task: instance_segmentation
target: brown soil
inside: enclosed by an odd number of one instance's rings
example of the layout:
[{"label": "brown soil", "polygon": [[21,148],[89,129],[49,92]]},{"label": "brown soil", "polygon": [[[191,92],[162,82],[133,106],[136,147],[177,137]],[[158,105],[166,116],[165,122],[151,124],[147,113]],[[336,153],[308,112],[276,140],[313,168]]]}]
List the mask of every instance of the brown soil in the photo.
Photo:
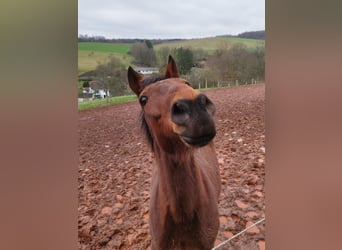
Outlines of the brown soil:
[{"label": "brown soil", "polygon": [[[139,127],[138,117],[140,109],[138,102],[129,103],[79,112],[79,133],[80,137],[79,150],[79,202],[78,213],[79,249],[150,249],[150,240],[148,220],[149,216],[149,194],[151,178],[152,156]],[[264,191],[265,171],[265,84],[258,84],[205,91],[207,95],[215,104],[217,109],[215,117],[217,130],[217,135],[214,140],[222,178],[222,189],[219,202],[220,228],[216,241],[216,245],[234,235],[261,218],[265,217],[265,195]],[[265,249],[265,224],[264,222],[238,237],[220,249]]]}]

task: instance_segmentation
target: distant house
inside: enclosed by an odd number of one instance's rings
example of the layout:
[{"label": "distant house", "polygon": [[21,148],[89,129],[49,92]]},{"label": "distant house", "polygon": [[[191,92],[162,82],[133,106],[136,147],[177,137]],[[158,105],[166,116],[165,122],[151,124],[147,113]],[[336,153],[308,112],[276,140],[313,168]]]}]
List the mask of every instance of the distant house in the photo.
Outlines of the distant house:
[{"label": "distant house", "polygon": [[79,101],[83,101],[97,99],[102,99],[110,96],[110,92],[108,90],[106,91],[104,86],[103,82],[102,82],[98,80],[93,80],[88,83],[88,82],[83,85],[82,93],[79,93],[78,98]]},{"label": "distant house", "polygon": [[135,70],[136,71],[144,75],[153,74],[159,74],[159,70],[158,68],[146,67],[139,67],[135,68]]}]

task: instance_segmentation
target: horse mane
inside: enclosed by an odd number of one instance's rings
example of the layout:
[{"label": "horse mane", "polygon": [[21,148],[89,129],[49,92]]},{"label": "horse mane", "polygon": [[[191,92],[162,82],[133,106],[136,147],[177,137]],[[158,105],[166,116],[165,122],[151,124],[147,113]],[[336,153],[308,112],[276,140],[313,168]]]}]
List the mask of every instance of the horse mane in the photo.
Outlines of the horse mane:
[{"label": "horse mane", "polygon": [[141,129],[145,135],[146,138],[149,145],[152,150],[153,150],[154,141],[153,138],[152,134],[149,127],[148,126],[145,118],[144,113],[145,112],[141,111],[140,116]]},{"label": "horse mane", "polygon": [[163,76],[153,76],[155,77],[151,77],[143,79],[142,82],[141,81],[143,87],[147,87],[146,86],[151,84],[165,79],[165,77]]}]

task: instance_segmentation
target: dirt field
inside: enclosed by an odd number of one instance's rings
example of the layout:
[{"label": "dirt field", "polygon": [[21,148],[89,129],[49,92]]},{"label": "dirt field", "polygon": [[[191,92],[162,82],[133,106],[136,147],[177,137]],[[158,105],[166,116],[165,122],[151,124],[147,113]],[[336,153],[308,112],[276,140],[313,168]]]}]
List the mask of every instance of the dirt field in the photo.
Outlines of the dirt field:
[{"label": "dirt field", "polygon": [[[79,249],[149,249],[150,243],[148,216],[149,193],[151,178],[152,156],[139,127],[138,117],[140,110],[138,101],[114,106],[79,112],[79,204],[78,211]],[[264,192],[265,172],[265,84],[258,84],[205,91],[207,95],[216,105],[216,122],[217,134],[214,140],[222,178],[222,189],[219,202],[220,228],[216,241],[216,245],[234,235],[261,218],[265,217],[265,196]],[[265,223],[263,222],[219,249],[265,249]]]}]

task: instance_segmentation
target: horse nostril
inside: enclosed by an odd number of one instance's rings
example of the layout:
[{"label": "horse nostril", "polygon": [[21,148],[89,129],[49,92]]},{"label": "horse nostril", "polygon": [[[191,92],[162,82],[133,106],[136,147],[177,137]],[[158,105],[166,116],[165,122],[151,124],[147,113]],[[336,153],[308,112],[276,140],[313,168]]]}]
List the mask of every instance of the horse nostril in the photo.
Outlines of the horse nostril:
[{"label": "horse nostril", "polygon": [[172,113],[175,114],[182,114],[186,112],[187,108],[185,105],[185,104],[177,102],[175,104],[174,102]]},{"label": "horse nostril", "polygon": [[215,106],[209,98],[203,94],[200,94],[197,99],[198,106],[205,110],[211,115],[213,116],[215,113]]},{"label": "horse nostril", "polygon": [[180,101],[176,101],[172,106],[172,107],[171,113],[172,121],[179,125],[185,125],[189,117],[189,106],[186,102]]},{"label": "horse nostril", "polygon": [[208,99],[205,95],[201,95],[200,94],[199,99],[200,106],[205,107],[207,103],[207,99]]}]

